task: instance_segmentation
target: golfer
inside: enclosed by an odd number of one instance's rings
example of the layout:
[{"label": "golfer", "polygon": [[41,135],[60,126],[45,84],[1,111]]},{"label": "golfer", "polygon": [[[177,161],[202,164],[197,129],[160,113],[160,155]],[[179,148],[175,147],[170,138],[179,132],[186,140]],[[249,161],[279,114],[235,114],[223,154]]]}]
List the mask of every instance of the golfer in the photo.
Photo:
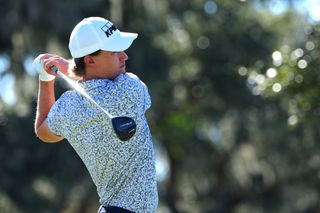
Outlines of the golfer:
[{"label": "golfer", "polygon": [[[155,165],[155,159],[152,141],[145,113],[152,103],[146,86],[136,75],[126,72],[126,61],[128,57],[124,51],[131,45],[137,34],[121,32],[108,20],[98,17],[90,17],[84,19],[76,25],[71,34],[69,42],[69,49],[73,58],[71,62],[57,55],[49,54],[41,54],[35,60],[42,62],[39,70],[39,86],[37,111],[35,123],[35,134],[43,141],[49,143],[58,142],[66,138],[82,160],[88,170],[97,189],[101,206],[97,212],[102,213],[126,212],[145,213],[152,213],[156,212],[158,201]],[[80,85],[97,103],[113,115],[131,117],[137,124],[136,134],[127,141],[120,141],[114,132],[110,121],[104,112],[87,99],[74,90],[66,91],[56,101],[54,91],[54,82],[57,75],[49,69],[54,65],[66,75],[77,77]]]}]

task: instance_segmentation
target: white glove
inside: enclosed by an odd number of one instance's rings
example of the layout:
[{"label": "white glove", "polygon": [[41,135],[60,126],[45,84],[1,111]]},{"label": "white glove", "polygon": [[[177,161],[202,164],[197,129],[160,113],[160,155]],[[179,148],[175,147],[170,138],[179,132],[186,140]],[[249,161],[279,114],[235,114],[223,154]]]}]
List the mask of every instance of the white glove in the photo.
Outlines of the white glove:
[{"label": "white glove", "polygon": [[46,72],[43,66],[43,61],[40,59],[41,55],[38,56],[38,57],[34,59],[33,64],[32,64],[34,69],[38,72],[39,76],[39,79],[42,81],[51,81],[55,79],[55,76],[50,74]]}]

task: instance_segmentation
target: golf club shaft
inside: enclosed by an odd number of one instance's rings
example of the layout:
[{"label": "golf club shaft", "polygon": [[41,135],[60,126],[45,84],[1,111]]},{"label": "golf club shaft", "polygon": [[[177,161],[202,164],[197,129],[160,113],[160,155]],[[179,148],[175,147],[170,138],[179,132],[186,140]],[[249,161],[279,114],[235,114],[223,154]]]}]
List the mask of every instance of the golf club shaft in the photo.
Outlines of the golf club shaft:
[{"label": "golf club shaft", "polygon": [[79,84],[68,77],[63,73],[55,66],[52,66],[51,69],[52,70],[62,78],[78,92],[82,95],[88,99],[99,108],[107,115],[109,119],[111,119],[115,116],[113,116],[107,111],[103,108],[88,95],[87,93]]}]

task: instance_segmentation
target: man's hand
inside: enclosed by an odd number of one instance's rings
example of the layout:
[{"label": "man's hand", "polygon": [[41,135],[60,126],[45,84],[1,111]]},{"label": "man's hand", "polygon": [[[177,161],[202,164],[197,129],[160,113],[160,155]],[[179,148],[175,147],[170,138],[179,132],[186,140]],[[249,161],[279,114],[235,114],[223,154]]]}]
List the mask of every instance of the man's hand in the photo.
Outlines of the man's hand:
[{"label": "man's hand", "polygon": [[68,71],[69,61],[66,59],[57,55],[53,54],[45,53],[47,54],[41,54],[36,58],[34,60],[33,65],[39,74],[39,76],[40,80],[45,81],[51,81],[57,76],[59,77],[56,73],[51,70],[50,67],[55,66],[66,75],[68,75]]},{"label": "man's hand", "polygon": [[34,59],[33,64],[32,64],[34,69],[38,72],[39,76],[39,78],[41,81],[45,81],[46,82],[51,81],[55,79],[55,76],[50,74],[49,73],[45,71],[43,62],[42,55],[39,55],[38,57]]}]

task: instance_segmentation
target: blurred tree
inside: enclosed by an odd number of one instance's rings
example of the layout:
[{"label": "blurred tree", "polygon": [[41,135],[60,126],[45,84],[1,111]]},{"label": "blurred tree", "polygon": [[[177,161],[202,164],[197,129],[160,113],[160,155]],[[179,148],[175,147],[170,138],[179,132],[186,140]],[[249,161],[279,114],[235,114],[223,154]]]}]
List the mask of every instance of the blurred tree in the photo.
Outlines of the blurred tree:
[{"label": "blurred tree", "polygon": [[[317,131],[309,128],[305,132],[298,129],[294,131],[287,124],[287,111],[280,95],[278,99],[269,99],[258,95],[262,91],[258,83],[267,77],[258,74],[268,68],[273,61],[270,55],[280,46],[294,46],[305,39],[304,28],[308,26],[303,17],[297,20],[298,14],[291,10],[280,16],[274,16],[271,12],[254,10],[254,6],[243,2],[207,1],[175,1],[167,4],[168,11],[167,18],[159,20],[160,26],[167,25],[168,30],[158,32],[153,37],[154,44],[165,52],[170,62],[164,79],[158,77],[152,81],[157,93],[153,95],[155,103],[154,124],[157,128],[156,136],[166,148],[168,152],[171,170],[170,177],[164,197],[172,212],[283,212],[306,211],[318,208],[317,176],[318,165],[314,167],[305,166],[306,161],[314,161],[318,157],[317,135]],[[161,14],[152,11],[149,16],[158,18]],[[307,200],[300,195],[308,192],[312,194]],[[307,185],[300,183],[304,178],[311,178]],[[239,73],[248,77],[247,81],[239,77]],[[251,72],[252,66],[259,70]],[[301,203],[293,206],[292,201]],[[307,84],[306,88],[315,90],[310,88],[311,84]]]}]

